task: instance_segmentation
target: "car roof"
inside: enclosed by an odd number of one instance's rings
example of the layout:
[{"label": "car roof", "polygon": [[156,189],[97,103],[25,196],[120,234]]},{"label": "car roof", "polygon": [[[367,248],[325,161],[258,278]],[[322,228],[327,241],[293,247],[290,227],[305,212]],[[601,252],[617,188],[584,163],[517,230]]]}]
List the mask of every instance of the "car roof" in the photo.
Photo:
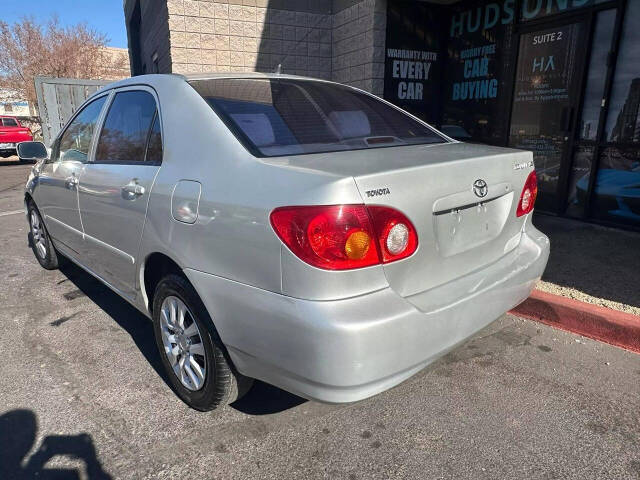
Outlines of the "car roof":
[{"label": "car roof", "polygon": [[183,75],[183,76],[187,81],[194,80],[220,79],[225,78],[288,78],[293,79],[316,80],[321,80],[319,79],[310,77],[287,74],[256,72],[213,72],[209,73],[203,73]]},{"label": "car roof", "polygon": [[93,94],[91,97],[111,89],[143,84],[152,86],[167,82],[201,80],[234,78],[253,78],[257,79],[280,78],[293,79],[331,83],[335,83],[327,80],[310,77],[301,76],[286,74],[251,72],[209,72],[211,73],[184,74],[148,74],[135,76],[126,78],[106,85]]}]

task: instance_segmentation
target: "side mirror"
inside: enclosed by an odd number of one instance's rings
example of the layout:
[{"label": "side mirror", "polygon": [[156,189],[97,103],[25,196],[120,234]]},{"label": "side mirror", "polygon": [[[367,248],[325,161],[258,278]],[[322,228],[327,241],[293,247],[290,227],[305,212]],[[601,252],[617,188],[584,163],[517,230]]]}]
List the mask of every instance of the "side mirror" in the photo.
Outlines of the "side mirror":
[{"label": "side mirror", "polygon": [[36,141],[25,141],[17,144],[16,148],[18,156],[20,161],[31,161],[36,162],[40,160],[48,158],[48,154],[47,150],[45,146],[42,142]]}]

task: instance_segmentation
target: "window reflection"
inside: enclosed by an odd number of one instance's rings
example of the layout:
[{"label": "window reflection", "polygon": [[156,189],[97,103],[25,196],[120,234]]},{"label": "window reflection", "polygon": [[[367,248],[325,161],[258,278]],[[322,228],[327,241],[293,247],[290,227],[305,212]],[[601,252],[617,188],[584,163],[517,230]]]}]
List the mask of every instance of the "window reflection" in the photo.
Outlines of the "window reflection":
[{"label": "window reflection", "polygon": [[575,65],[586,36],[584,24],[580,22],[551,29],[539,30],[521,35],[514,90],[509,142],[509,146],[532,151],[536,168],[540,195],[537,206],[540,210],[556,210],[558,184],[562,162],[565,155],[575,97],[576,86],[578,75]]},{"label": "window reflection", "polygon": [[88,104],[75,118],[69,125],[61,137],[59,144],[59,154],[61,159],[65,161],[73,161],[86,162],[95,126],[103,105],[106,99],[105,95]]},{"label": "window reflection", "polygon": [[445,140],[432,130],[396,109],[389,107],[371,96],[337,85],[287,79],[214,79],[210,80],[194,80],[191,84],[208,102],[243,143],[258,155],[271,156],[340,151],[368,148],[381,148],[395,145],[441,143]]},{"label": "window reflection", "polygon": [[162,161],[162,142],[160,125],[160,121],[157,114],[156,116],[149,136],[149,139],[145,161],[156,164],[160,164]]},{"label": "window reflection", "polygon": [[582,217],[584,213],[584,209],[586,204],[591,166],[594,153],[595,147],[591,145],[580,145],[575,148],[572,161],[572,167],[570,172],[567,209],[566,211],[567,215],[578,217]]},{"label": "window reflection", "polygon": [[[511,108],[510,104],[511,100],[508,93],[513,77],[513,51],[517,45],[517,36],[514,32],[515,8],[513,0],[503,0],[496,2],[451,2],[452,14],[450,28],[446,28],[448,36],[444,77],[442,93],[443,99],[442,124],[448,128],[459,127],[460,139],[472,139],[477,142],[501,144],[508,131],[508,115],[503,114]],[[497,8],[500,12],[495,22],[486,22],[485,18],[492,17]],[[475,26],[476,22],[479,28],[469,29],[468,25]]]},{"label": "window reflection", "polygon": [[629,223],[638,224],[640,220],[640,152],[637,147],[608,147],[603,150],[600,156],[600,163],[594,191],[595,192],[593,215],[599,218],[620,223]]},{"label": "window reflection", "polygon": [[640,42],[640,1],[628,2],[624,18],[623,30],[615,72],[612,93],[609,104],[609,109],[606,126],[606,135],[608,140],[612,142],[640,142],[640,121],[638,117],[640,102],[640,51],[637,47]]},{"label": "window reflection", "polygon": [[116,95],[109,109],[98,143],[96,153],[96,161],[112,163],[122,162],[127,163],[144,161],[147,137],[156,108],[154,98],[150,93],[142,91],[124,91]]},{"label": "window reflection", "polygon": [[601,101],[604,95],[604,89],[606,77],[606,70],[602,68],[607,62],[607,58],[611,48],[612,36],[615,25],[616,10],[601,11],[597,16],[588,70],[587,80],[582,109],[582,116],[579,135],[583,139],[592,140],[596,138],[601,107]]}]

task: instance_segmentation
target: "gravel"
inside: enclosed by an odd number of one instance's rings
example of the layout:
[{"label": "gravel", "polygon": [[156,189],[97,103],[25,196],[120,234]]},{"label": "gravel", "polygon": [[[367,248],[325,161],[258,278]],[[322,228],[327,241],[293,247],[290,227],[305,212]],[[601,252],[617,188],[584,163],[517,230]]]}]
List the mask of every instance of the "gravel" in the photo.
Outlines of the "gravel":
[{"label": "gravel", "polygon": [[535,226],[548,235],[551,241],[551,253],[547,268],[537,288],[546,292],[613,309],[640,316],[640,233],[605,227],[573,220],[542,215],[537,215],[534,219]]}]

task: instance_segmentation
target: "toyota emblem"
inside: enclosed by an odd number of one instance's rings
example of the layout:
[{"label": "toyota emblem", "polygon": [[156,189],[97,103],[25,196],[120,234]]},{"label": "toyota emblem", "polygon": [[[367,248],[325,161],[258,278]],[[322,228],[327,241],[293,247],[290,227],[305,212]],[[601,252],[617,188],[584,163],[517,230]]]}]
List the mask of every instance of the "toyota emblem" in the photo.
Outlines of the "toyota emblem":
[{"label": "toyota emblem", "polygon": [[485,181],[481,179],[477,179],[473,184],[473,190],[476,196],[481,197],[481,198],[486,196],[488,192],[488,187],[486,182]]}]

